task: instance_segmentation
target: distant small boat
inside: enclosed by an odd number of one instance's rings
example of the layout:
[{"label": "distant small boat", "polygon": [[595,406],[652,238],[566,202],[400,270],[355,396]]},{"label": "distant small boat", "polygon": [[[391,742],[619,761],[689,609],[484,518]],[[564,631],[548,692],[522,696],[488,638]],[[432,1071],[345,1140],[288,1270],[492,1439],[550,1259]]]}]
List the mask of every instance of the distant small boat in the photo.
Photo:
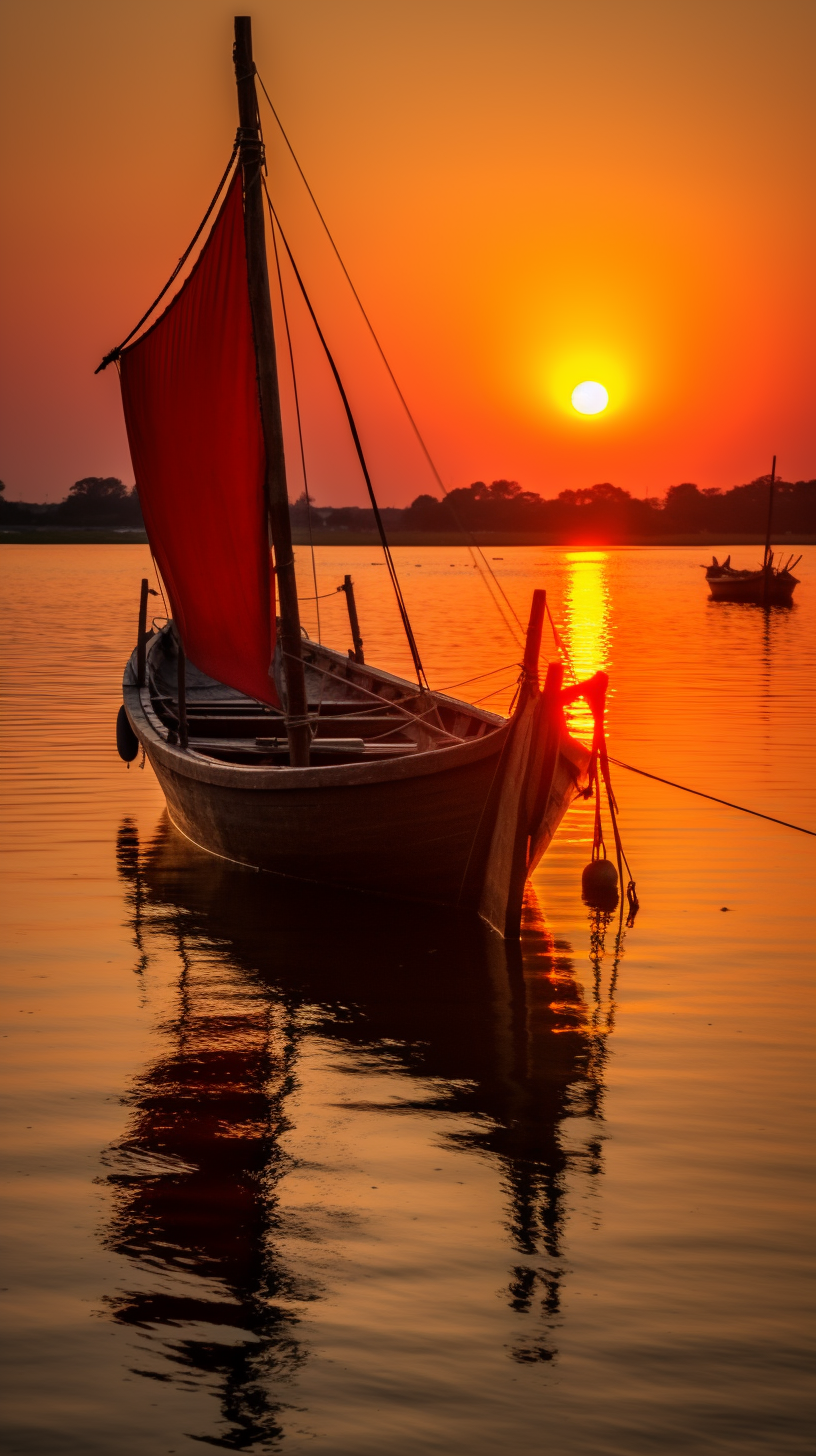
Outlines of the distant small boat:
[{"label": "distant small boat", "polygon": [[791,603],[798,580],[792,573],[792,569],[801,557],[790,559],[782,566],[774,565],[772,551],[767,562],[763,567],[753,570],[741,570],[730,567],[730,556],[721,564],[713,557],[711,565],[704,568],[712,600],[774,605],[787,605]]},{"label": "distant small boat", "polygon": [[755,570],[731,568],[729,555],[722,564],[713,555],[711,565],[704,568],[711,598],[716,601],[722,601],[766,605],[790,605],[798,579],[793,576],[792,570],[801,559],[801,555],[794,560],[792,556],[782,565],[775,564],[771,541],[776,460],[774,455],[769,488],[768,513],[763,566]]}]

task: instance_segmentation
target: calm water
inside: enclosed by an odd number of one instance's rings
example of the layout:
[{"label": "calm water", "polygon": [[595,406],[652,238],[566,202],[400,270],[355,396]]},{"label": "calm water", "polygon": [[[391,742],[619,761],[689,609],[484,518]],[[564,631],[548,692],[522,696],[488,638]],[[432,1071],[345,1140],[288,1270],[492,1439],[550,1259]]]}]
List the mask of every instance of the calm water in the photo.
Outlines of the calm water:
[{"label": "calm water", "polygon": [[[230,1450],[464,1456],[504,1453],[805,1453],[812,1434],[806,1392],[812,1239],[813,839],[616,771],[625,844],[643,907],[623,941],[580,903],[580,871],[590,852],[591,808],[573,808],[535,879],[519,952],[473,926],[428,911],[280,890],[271,879],[228,868],[174,837],[151,769],[124,768],[113,748],[122,666],[134,639],[139,579],[150,567],[145,547],[3,546],[4,832],[6,1180],[4,1305],[6,1450],[43,1453],[196,1453],[203,1443]],[[807,550],[793,611],[709,604],[695,550],[579,552],[503,548],[493,564],[520,616],[543,584],[580,673],[610,671],[610,751],[624,760],[814,829],[815,550]],[[458,691],[504,709],[519,653],[463,550],[396,552],[431,683],[441,688],[501,668]],[[382,569],[370,548],[317,553],[320,593],[353,572],[368,657],[402,672],[408,667]],[[324,640],[348,645],[343,597],[321,601]]]}]

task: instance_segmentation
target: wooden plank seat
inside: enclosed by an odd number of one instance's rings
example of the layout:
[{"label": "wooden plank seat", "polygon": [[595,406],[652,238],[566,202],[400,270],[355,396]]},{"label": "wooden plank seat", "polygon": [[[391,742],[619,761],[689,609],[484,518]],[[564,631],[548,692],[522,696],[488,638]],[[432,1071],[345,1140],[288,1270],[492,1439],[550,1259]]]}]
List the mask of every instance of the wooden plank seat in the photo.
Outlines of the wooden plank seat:
[{"label": "wooden plank seat", "polygon": [[[187,713],[190,736],[197,737],[202,733],[209,738],[222,737],[229,738],[238,737],[253,738],[274,735],[276,730],[285,738],[285,726],[282,718],[263,717],[254,715],[231,715],[190,712],[189,707]],[[388,714],[379,715],[364,711],[357,714],[327,719],[319,718],[313,722],[314,735],[319,739],[338,737],[338,728],[349,730],[348,736],[364,738],[405,732],[411,725],[411,720],[402,715]],[[171,705],[170,710],[175,717],[175,705]]]},{"label": "wooden plank seat", "polygon": [[[288,764],[288,741],[286,737],[249,739],[200,738],[190,736],[189,746],[192,751],[224,761],[239,762],[277,762]],[[366,744],[362,738],[325,738],[311,741],[311,753],[315,761],[321,763],[335,761],[340,762],[382,760],[416,753],[418,746],[414,742]]]}]

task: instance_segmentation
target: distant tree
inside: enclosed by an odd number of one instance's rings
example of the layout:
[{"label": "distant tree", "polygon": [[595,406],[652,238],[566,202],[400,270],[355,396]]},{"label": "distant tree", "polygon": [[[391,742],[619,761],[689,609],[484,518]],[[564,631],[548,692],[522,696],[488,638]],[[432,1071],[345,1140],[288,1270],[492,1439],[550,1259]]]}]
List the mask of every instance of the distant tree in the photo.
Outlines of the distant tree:
[{"label": "distant tree", "polygon": [[[312,499],[311,508],[312,527],[316,529],[326,528],[345,531],[370,532],[377,528],[373,509],[357,506],[335,507],[323,506],[317,507]],[[308,526],[309,514],[308,505],[303,493],[296,501],[290,504],[290,519],[293,527],[303,530]],[[380,507],[380,516],[386,530],[401,529],[404,513],[400,508]]]},{"label": "distant tree", "polygon": [[488,484],[479,480],[467,487],[454,489],[441,502],[429,495],[419,496],[404,513],[403,524],[406,529],[448,531],[462,527],[468,530],[516,530],[541,529],[545,527],[547,505],[537,493],[523,491],[517,481],[499,479]]},{"label": "distant tree", "polygon": [[663,531],[682,533],[704,530],[713,513],[711,505],[695,483],[684,482],[669,488],[664,499],[663,510]]},{"label": "distant tree", "polygon": [[402,528],[420,531],[440,531],[451,530],[455,525],[445,503],[426,493],[419,495],[403,513]]},{"label": "distant tree", "polygon": [[313,527],[321,525],[324,512],[317,509],[314,497],[307,497],[305,490],[294,502],[290,502],[290,519],[292,526],[300,528],[307,528],[310,518]]},{"label": "distant tree", "polygon": [[8,527],[15,526],[21,526],[29,524],[33,521],[34,517],[29,507],[24,503],[9,500],[5,498],[6,487],[4,482],[0,480],[0,524]]},{"label": "distant tree", "polygon": [[785,513],[782,517],[782,529],[797,533],[816,534],[816,480],[801,480],[791,485],[788,497],[784,502]]},{"label": "distant tree", "polygon": [[[726,491],[710,488],[700,491],[695,484],[685,483],[670,487],[666,494],[662,512],[662,528],[664,532],[682,534],[706,532],[733,534],[762,534],[767,523],[770,476],[762,476]],[[816,527],[816,483],[804,480],[795,484],[777,479],[775,486],[773,517],[774,534],[812,533]]]},{"label": "distant tree", "polygon": [[91,505],[95,508],[119,504],[125,501],[129,494],[128,489],[120,479],[113,477],[87,477],[75,482],[70,488],[65,503],[77,501]]},{"label": "distant tree", "polygon": [[628,491],[609,482],[599,482],[590,487],[562,491],[553,504],[552,522],[554,530],[578,540],[600,540],[608,542],[624,539],[628,536],[650,536],[660,529],[659,503],[652,498],[645,499],[633,497]]},{"label": "distant tree", "polygon": [[121,480],[115,477],[87,477],[75,482],[70,488],[67,496],[59,505],[56,514],[60,524],[80,526],[138,527],[143,525],[136,489],[129,490]]},{"label": "distant tree", "polygon": [[608,482],[602,482],[587,488],[582,488],[576,491],[570,490],[562,491],[558,497],[559,501],[579,506],[586,507],[598,506],[604,504],[613,504],[620,507],[629,502],[633,499],[629,492]]}]

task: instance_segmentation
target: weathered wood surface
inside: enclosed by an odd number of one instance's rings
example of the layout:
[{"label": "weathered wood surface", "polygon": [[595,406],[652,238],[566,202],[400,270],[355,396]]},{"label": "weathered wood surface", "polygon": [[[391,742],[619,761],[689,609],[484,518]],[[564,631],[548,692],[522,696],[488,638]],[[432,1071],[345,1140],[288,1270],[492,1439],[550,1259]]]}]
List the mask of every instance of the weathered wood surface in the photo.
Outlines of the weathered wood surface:
[{"label": "weathered wood surface", "polygon": [[177,647],[177,691],[178,713],[178,735],[180,747],[184,750],[188,748],[188,727],[186,697],[186,660],[183,646],[179,640]]},{"label": "weathered wood surface", "polygon": [[518,934],[527,862],[527,837],[524,810],[525,791],[531,760],[535,757],[539,701],[532,692],[513,721],[495,787],[495,804],[487,826],[490,836],[484,867],[478,867],[482,883],[477,906],[481,916],[503,936]]},{"label": "weathered wood surface", "polygon": [[[379,727],[374,705],[379,695],[389,726],[405,707],[412,717],[402,717],[402,751],[385,759],[298,767],[223,762],[196,747],[196,733],[206,733],[207,703],[223,719],[248,713],[251,726],[284,722],[187,665],[189,750],[170,743],[160,713],[176,670],[171,634],[166,628],[148,646],[148,687],[138,689],[134,656],[125,673],[124,698],[127,714],[159,778],[174,826],[201,848],[248,866],[299,879],[356,891],[477,910],[502,935],[516,936],[533,840],[541,851],[577,791],[588,754],[545,709],[549,698],[532,684],[520,711],[509,721],[442,694],[422,695],[411,683],[303,642],[310,696],[324,681],[332,735],[347,718]],[[541,809],[541,780],[551,773]],[[548,752],[559,772],[545,768]]]},{"label": "weathered wood surface", "polygon": [[141,582],[137,636],[136,665],[137,680],[140,687],[144,686],[147,637],[147,606],[149,587],[148,578],[143,578]]},{"label": "weathered wood surface", "polygon": [[342,587],[337,589],[343,591],[345,595],[353,644],[353,653],[350,653],[358,663],[364,664],[365,660],[362,637],[360,630],[352,579],[349,574],[345,574]]},{"label": "weathered wood surface", "polygon": [[550,663],[543,691],[528,682],[525,699],[514,719],[492,790],[494,805],[485,812],[486,834],[491,835],[482,859],[471,863],[470,876],[473,888],[480,881],[479,914],[507,939],[519,936],[524,885],[549,844],[559,824],[584,779],[590,754],[567,733],[561,702],[562,666]]}]

